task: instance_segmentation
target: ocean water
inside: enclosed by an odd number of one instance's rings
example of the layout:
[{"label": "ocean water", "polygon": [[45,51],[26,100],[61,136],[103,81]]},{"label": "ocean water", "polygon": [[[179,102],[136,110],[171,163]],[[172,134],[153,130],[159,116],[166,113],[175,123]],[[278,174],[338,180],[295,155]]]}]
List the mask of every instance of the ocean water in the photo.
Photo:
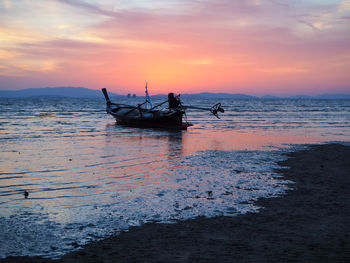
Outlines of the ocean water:
[{"label": "ocean water", "polygon": [[[147,222],[174,223],[179,220],[203,216],[211,217],[221,215],[234,216],[241,213],[258,212],[260,208],[254,205],[254,200],[261,197],[271,197],[283,194],[292,182],[282,180],[273,170],[278,167],[276,162],[284,159],[283,153],[304,147],[302,144],[334,141],[349,142],[350,134],[350,100],[220,100],[226,112],[218,119],[206,112],[192,110],[187,113],[188,121],[194,124],[186,131],[172,131],[132,128],[116,125],[114,119],[105,113],[105,99],[30,98],[24,99],[1,99],[0,105],[0,257],[15,255],[37,255],[56,258],[87,243]],[[185,104],[209,107],[219,100],[184,100]],[[141,98],[123,100],[128,104],[140,103]],[[24,190],[29,192],[28,198],[24,198]]]}]

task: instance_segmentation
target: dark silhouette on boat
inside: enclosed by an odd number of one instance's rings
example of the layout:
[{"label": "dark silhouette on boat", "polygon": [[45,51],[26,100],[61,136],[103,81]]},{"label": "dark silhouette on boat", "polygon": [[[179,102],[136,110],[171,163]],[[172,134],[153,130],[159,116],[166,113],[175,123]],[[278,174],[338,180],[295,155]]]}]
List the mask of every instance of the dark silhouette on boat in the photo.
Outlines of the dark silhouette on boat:
[{"label": "dark silhouette on boat", "polygon": [[[127,125],[127,126],[143,128],[158,128],[176,130],[186,130],[186,128],[193,125],[187,121],[185,110],[189,108],[203,110],[207,110],[214,114],[219,119],[218,112],[225,112],[220,103],[215,104],[211,109],[192,106],[186,106],[182,104],[179,96],[175,96],[173,93],[169,93],[166,101],[154,106],[153,105],[149,96],[146,83],[146,101],[143,103],[136,106],[114,103],[111,102],[106,89],[104,87],[102,90],[106,100],[106,112],[114,117],[118,124]],[[168,107],[163,109],[159,108],[168,102]],[[149,108],[145,107],[148,103]]]}]

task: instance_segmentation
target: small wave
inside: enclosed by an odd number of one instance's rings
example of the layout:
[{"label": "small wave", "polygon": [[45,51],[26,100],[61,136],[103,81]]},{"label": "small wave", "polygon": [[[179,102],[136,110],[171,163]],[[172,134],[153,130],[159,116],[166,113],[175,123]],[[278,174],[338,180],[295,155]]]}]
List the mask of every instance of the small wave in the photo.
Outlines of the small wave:
[{"label": "small wave", "polygon": [[[114,119],[105,114],[105,103],[100,100],[39,100],[25,99],[20,101],[20,111],[17,104],[6,103],[6,110],[10,115],[0,111],[1,129],[0,146],[6,159],[2,163],[0,192],[2,196],[0,206],[0,240],[8,240],[0,248],[0,256],[17,255],[43,255],[51,257],[58,257],[77,248],[71,243],[82,245],[89,241],[148,222],[170,222],[200,216],[234,215],[258,210],[253,203],[256,198],[282,194],[290,182],[281,181],[274,177],[275,162],[282,158],[276,148],[293,143],[348,140],[350,134],[348,113],[350,102],[291,101],[239,100],[223,99],[222,104],[226,111],[219,120],[205,112],[189,111],[188,118],[194,125],[186,131],[180,132],[159,131],[154,129],[137,129],[116,125]],[[189,104],[205,107],[212,105],[210,100],[189,100]],[[30,193],[26,200],[23,195],[24,188]],[[230,151],[234,149],[252,149],[252,151]]]},{"label": "small wave", "polygon": [[[0,177],[0,180],[7,180],[14,179],[23,178],[23,176],[13,176],[11,177]],[[0,188],[4,187],[8,187],[6,186],[0,186]]]}]

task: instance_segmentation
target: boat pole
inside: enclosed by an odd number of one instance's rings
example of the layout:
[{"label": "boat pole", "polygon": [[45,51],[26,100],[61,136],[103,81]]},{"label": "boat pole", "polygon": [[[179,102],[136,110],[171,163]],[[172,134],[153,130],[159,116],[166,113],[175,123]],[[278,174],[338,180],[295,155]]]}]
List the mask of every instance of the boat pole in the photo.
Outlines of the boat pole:
[{"label": "boat pole", "polygon": [[105,98],[108,105],[112,103],[111,102],[108,95],[106,88],[102,88],[102,92],[103,92]]},{"label": "boat pole", "polygon": [[168,102],[168,100],[167,100],[163,102],[159,104],[158,104],[150,109],[148,110],[150,111],[158,107],[159,107],[164,104]]},{"label": "boat pole", "polygon": [[205,108],[194,106],[184,106],[184,108],[196,109],[201,110],[209,111],[215,116],[218,118],[220,118],[218,114],[218,112],[224,113],[224,109],[221,107],[221,103],[218,103],[216,104],[210,108]]}]

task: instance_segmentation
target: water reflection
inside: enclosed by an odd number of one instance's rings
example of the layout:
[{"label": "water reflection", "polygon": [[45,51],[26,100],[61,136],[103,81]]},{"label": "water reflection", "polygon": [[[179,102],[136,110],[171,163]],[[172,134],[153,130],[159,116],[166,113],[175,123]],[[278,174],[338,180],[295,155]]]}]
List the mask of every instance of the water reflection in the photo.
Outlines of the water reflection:
[{"label": "water reflection", "polygon": [[278,132],[253,132],[231,129],[224,130],[218,129],[197,129],[195,128],[183,134],[183,146],[182,152],[184,156],[191,155],[198,151],[215,150],[221,151],[242,150],[272,150],[294,144],[302,144],[319,143],[324,141],[324,137],[318,136],[299,136]]},{"label": "water reflection", "polygon": [[[333,140],[349,141],[349,102],[344,101],[326,102],[319,101],[304,105],[291,101],[252,101],[248,100],[226,101],[227,109],[221,120],[208,117],[207,113],[191,112],[189,121],[195,124],[188,131],[172,132],[161,130],[132,128],[116,125],[113,119],[103,111],[105,100],[33,100],[29,99],[2,103],[0,98],[0,230],[0,240],[8,240],[0,245],[0,255],[57,255],[73,248],[69,244],[111,234],[115,228],[122,229],[151,220],[165,221],[191,218],[199,215],[210,216],[247,212],[255,209],[249,202],[255,198],[278,193],[283,190],[282,182],[274,180],[272,170],[280,157],[280,152],[274,150],[286,144],[315,143]],[[197,106],[212,105],[210,101],[199,100]],[[208,191],[212,191],[214,200],[207,200]],[[26,200],[23,195],[24,189],[30,193]],[[52,251],[51,246],[61,248]]]},{"label": "water reflection", "polygon": [[[153,129],[147,129],[131,128],[114,124],[106,124],[105,131],[107,148],[114,144],[117,147],[121,147],[123,143],[127,142],[128,147],[140,149],[134,154],[138,155],[143,154],[151,154],[156,150],[159,155],[166,156],[169,161],[177,160],[182,157],[194,154],[195,152],[209,150],[227,151],[234,150],[270,150],[295,144],[302,144],[319,143],[325,141],[325,137],[319,134],[315,134],[311,136],[307,129],[299,131],[299,135],[286,131],[262,131],[234,129],[223,129],[219,127],[208,129],[203,129],[199,126],[195,126],[186,131],[168,131]],[[147,148],[150,152],[146,153],[140,148]],[[342,140],[346,140],[346,136],[338,136]]]},{"label": "water reflection", "polygon": [[170,162],[174,162],[180,159],[183,155],[183,139],[185,131],[171,131],[156,129],[148,129],[132,128],[115,124],[109,124],[111,123],[105,125],[105,144],[106,154],[110,154],[120,150],[128,148],[127,152],[133,151],[136,159],[142,159],[142,155],[145,154],[148,156],[162,156],[162,158],[166,159]]}]

